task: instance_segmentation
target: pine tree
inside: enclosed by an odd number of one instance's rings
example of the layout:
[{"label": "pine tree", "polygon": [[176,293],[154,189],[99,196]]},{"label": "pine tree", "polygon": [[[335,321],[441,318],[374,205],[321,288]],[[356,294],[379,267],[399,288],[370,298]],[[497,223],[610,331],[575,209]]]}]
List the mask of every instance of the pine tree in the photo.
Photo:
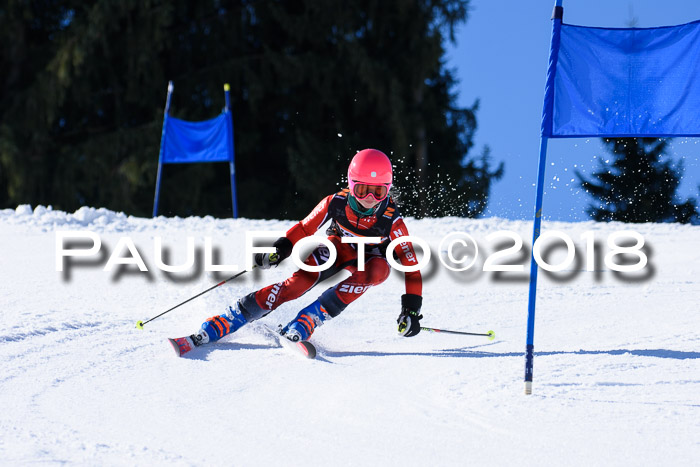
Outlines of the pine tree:
[{"label": "pine tree", "polygon": [[651,138],[605,138],[602,142],[611,155],[612,161],[600,161],[600,167],[591,180],[587,180],[580,171],[576,172],[582,187],[597,201],[589,205],[587,212],[595,221],[619,221],[633,223],[656,222],[681,222],[686,223],[696,221],[698,216],[695,200],[691,198],[683,202],[678,202],[676,194],[683,169],[682,160],[676,164],[665,155],[668,145],[668,140]]},{"label": "pine tree", "polygon": [[[477,158],[470,155],[478,105],[464,109],[455,107],[454,78],[444,64],[444,41],[452,39],[455,26],[467,20],[468,0],[350,0],[334,3],[315,0],[259,1],[107,0],[47,2],[10,0],[0,10],[0,37],[5,45],[0,54],[0,160],[0,207],[12,207],[20,203],[51,204],[58,209],[73,210],[83,205],[102,206],[136,215],[149,215],[152,205],[167,80],[175,82],[170,114],[189,121],[214,118],[223,108],[223,82],[231,85],[240,212],[245,217],[297,218],[307,213],[320,197],[340,188],[349,160],[359,148],[374,147],[388,152],[401,176],[396,178],[397,189],[404,193],[405,213],[421,215],[478,215],[484,208],[491,181],[502,175],[502,166],[493,170],[487,151]],[[223,217],[231,214],[228,169],[219,164],[165,166],[160,211],[167,215],[210,214]]]}]

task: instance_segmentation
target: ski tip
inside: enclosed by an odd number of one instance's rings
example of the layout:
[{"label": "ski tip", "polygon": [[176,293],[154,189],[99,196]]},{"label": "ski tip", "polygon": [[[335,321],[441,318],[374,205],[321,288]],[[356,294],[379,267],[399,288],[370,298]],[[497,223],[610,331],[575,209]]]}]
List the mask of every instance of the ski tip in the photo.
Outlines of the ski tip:
[{"label": "ski tip", "polygon": [[488,336],[488,338],[491,342],[492,341],[495,339],[495,332],[491,330],[487,332]]},{"label": "ski tip", "polygon": [[182,355],[180,350],[180,346],[178,344],[175,340],[176,339],[168,338],[168,340],[173,348],[177,355],[180,356]]},{"label": "ski tip", "polygon": [[139,320],[136,324],[136,328],[141,330],[145,329],[143,327],[143,321]]},{"label": "ski tip", "polygon": [[314,345],[307,341],[300,341],[296,343],[301,350],[304,356],[309,359],[315,359],[316,355],[316,349]]},{"label": "ski tip", "polygon": [[191,351],[195,346],[194,342],[192,341],[191,337],[183,337],[179,338],[167,338],[178,356],[182,356],[187,353]]}]

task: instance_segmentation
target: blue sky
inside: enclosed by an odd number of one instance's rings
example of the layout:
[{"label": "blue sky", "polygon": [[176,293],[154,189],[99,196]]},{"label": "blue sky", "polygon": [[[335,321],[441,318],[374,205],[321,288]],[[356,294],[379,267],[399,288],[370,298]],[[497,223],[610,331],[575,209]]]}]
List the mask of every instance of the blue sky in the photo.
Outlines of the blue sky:
[{"label": "blue sky", "polygon": [[[530,219],[533,215],[543,93],[551,32],[551,16],[554,0],[471,0],[472,9],[467,23],[458,29],[456,36],[457,44],[448,46],[448,66],[457,71],[460,106],[470,106],[478,97],[480,106],[477,116],[478,126],[472,155],[480,154],[483,145],[489,145],[494,162],[504,161],[506,173],[493,187],[486,217],[498,216],[513,219]],[[588,175],[597,169],[597,158],[610,159],[597,139],[555,139],[549,141],[543,217],[554,220],[579,221],[588,220],[585,209],[590,199],[574,181],[574,170],[579,169]],[[637,28],[681,24],[700,19],[700,0],[564,0],[564,23],[608,27],[627,27],[633,18]],[[683,159],[685,169],[679,192],[684,199],[690,196],[698,197],[698,186],[700,182],[700,138],[678,138],[673,140],[669,153],[675,160]]]}]

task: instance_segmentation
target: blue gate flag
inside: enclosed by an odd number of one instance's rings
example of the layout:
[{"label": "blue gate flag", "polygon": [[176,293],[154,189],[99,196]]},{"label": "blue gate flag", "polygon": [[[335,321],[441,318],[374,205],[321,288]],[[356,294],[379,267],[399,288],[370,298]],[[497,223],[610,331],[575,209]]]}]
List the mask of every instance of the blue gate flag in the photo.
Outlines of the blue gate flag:
[{"label": "blue gate flag", "polygon": [[[552,34],[543,109],[533,227],[532,252],[541,229],[548,138],[595,137],[700,137],[700,20],[678,26],[649,28],[603,28],[578,26],[563,24],[563,0],[556,0],[552,16]],[[532,394],[536,297],[538,265],[531,254],[527,329],[525,359],[525,394]]]},{"label": "blue gate flag", "polygon": [[228,135],[231,130],[228,125],[229,119],[225,112],[215,118],[205,121],[193,122],[167,117],[165,131],[167,135],[163,143],[162,163],[168,163],[225,162],[230,161],[232,153],[229,149]]},{"label": "blue gate flag", "polygon": [[700,20],[679,26],[648,28],[599,28],[561,24],[559,38],[553,37],[553,48],[548,75],[541,136],[552,138],[581,137],[637,137],[700,136]]},{"label": "blue gate flag", "polygon": [[224,110],[218,117],[208,120],[196,122],[182,120],[169,116],[171,98],[174,88],[171,80],[168,86],[162,131],[153,211],[153,217],[158,216],[158,211],[163,165],[177,163],[229,162],[229,170],[231,183],[233,219],[238,217],[238,208],[235,177],[235,155],[233,137],[233,121],[229,95],[230,87],[228,83],[224,84],[225,104]]}]

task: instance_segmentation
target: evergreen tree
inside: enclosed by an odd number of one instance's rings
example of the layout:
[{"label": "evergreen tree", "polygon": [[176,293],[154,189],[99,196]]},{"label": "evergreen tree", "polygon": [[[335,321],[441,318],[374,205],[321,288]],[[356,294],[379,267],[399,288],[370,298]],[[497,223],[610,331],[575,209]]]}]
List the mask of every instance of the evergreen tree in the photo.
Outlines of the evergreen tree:
[{"label": "evergreen tree", "polygon": [[678,202],[676,194],[683,169],[682,160],[676,164],[669,158],[664,156],[668,145],[668,140],[652,138],[604,138],[603,143],[612,156],[612,162],[600,160],[600,167],[591,180],[587,180],[580,171],[576,172],[582,187],[598,201],[589,205],[587,212],[595,221],[618,221],[634,223],[655,222],[693,222],[698,220],[698,213],[694,199],[690,198],[683,202]]},{"label": "evergreen tree", "polygon": [[[171,78],[175,84],[170,114],[189,121],[216,117],[223,106],[222,83],[230,82],[235,133],[237,178],[241,216],[297,218],[305,214],[321,197],[345,184],[343,174],[356,150],[371,146],[387,151],[397,168],[397,189],[404,194],[405,213],[421,215],[477,215],[484,209],[491,182],[502,174],[502,166],[493,170],[486,150],[480,157],[470,157],[477,105],[464,109],[455,108],[454,79],[444,62],[444,41],[453,39],[454,27],[467,20],[468,0],[349,0],[342,2],[310,0],[202,1],[169,0],[9,1],[0,10],[0,37],[7,46],[0,49],[0,65],[5,72],[0,79],[0,206],[11,207],[20,203],[45,204],[71,211],[82,205],[103,206],[137,215],[149,215],[152,205],[166,87]],[[170,165],[164,168],[161,210],[165,215],[231,215],[228,169],[222,164]]]}]

